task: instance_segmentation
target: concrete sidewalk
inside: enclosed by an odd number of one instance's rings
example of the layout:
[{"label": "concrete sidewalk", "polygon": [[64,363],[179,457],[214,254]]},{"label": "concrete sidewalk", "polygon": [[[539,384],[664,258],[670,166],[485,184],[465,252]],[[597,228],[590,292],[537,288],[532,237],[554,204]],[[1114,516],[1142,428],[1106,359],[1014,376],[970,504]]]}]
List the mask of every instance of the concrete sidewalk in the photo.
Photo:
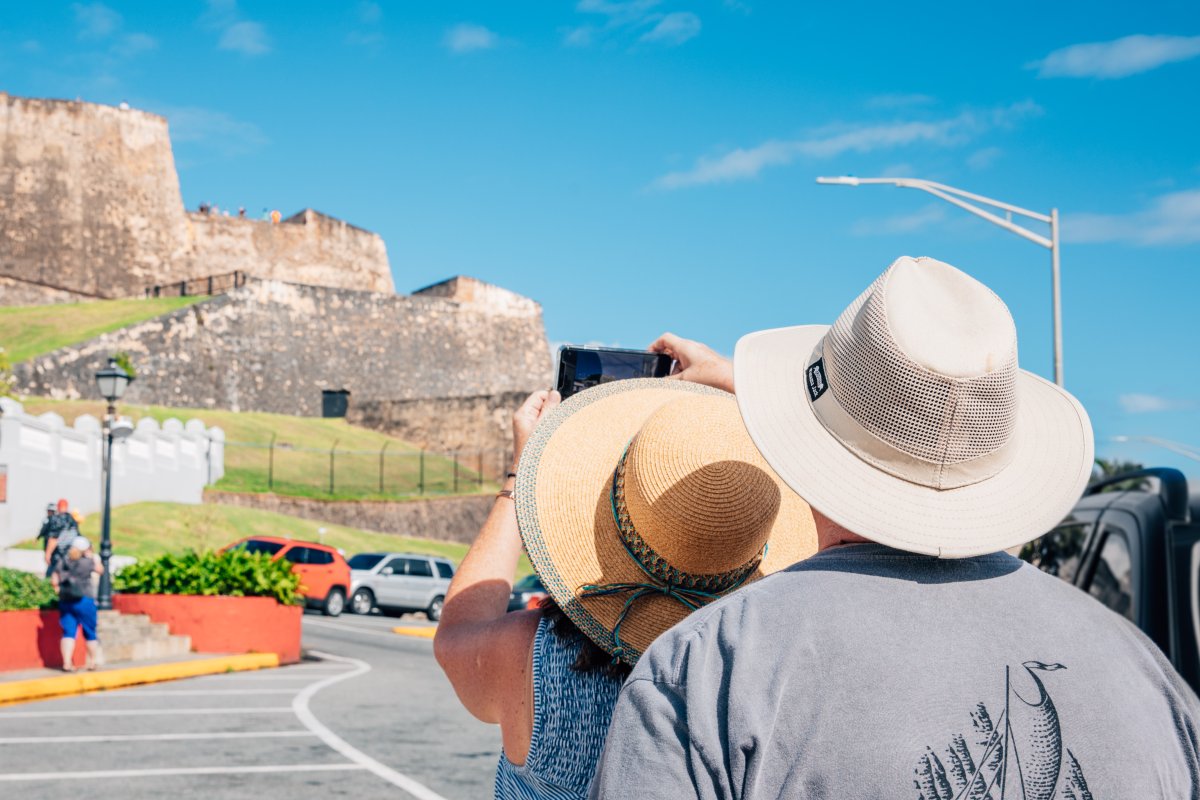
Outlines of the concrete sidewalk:
[{"label": "concrete sidewalk", "polygon": [[279,658],[275,653],[215,656],[208,654],[191,654],[187,656],[152,662],[141,662],[93,671],[66,673],[60,670],[44,669],[5,673],[0,673],[0,705],[120,688],[200,676],[279,667]]}]

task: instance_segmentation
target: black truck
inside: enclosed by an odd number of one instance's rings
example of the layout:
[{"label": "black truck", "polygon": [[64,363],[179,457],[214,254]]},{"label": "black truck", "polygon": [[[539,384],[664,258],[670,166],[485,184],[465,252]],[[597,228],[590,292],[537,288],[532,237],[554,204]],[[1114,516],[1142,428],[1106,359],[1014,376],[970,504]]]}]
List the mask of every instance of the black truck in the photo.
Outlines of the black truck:
[{"label": "black truck", "polygon": [[1153,468],[1118,475],[1091,483],[1067,519],[1052,531],[1024,546],[1020,556],[1039,568],[1077,586],[1135,624],[1155,642],[1190,686],[1200,694],[1200,492],[1191,493],[1184,475],[1173,468]]}]

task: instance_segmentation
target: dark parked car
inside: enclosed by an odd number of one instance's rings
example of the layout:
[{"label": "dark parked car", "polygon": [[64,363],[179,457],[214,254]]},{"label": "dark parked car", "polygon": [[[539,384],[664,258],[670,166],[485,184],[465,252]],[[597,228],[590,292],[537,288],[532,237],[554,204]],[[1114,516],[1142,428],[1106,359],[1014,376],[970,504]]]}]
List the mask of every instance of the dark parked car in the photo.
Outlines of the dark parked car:
[{"label": "dark parked car", "polygon": [[1190,492],[1186,479],[1177,469],[1155,468],[1118,475],[1091,484],[1068,518],[1055,529],[1025,546],[1020,556],[1043,570],[1077,586],[1135,624],[1155,642],[1193,689],[1200,690],[1200,535],[1200,492]]},{"label": "dark parked car", "polygon": [[513,587],[507,610],[512,611],[533,608],[547,595],[546,591],[539,578],[535,575],[528,575],[516,583]]}]

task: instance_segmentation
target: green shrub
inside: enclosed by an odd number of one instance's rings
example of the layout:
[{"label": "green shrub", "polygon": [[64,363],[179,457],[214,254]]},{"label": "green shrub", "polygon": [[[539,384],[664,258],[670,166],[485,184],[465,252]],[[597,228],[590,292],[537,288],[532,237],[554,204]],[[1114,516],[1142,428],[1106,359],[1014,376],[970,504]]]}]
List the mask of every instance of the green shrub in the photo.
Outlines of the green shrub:
[{"label": "green shrub", "polygon": [[166,554],[155,560],[139,562],[123,569],[114,579],[114,590],[124,593],[219,596],[254,596],[271,597],[281,604],[290,605],[302,602],[299,592],[300,580],[286,560],[272,561],[267,554],[231,550],[223,553],[188,551],[180,555]]},{"label": "green shrub", "polygon": [[0,568],[0,611],[53,608],[58,596],[49,582],[38,575],[5,568]]}]

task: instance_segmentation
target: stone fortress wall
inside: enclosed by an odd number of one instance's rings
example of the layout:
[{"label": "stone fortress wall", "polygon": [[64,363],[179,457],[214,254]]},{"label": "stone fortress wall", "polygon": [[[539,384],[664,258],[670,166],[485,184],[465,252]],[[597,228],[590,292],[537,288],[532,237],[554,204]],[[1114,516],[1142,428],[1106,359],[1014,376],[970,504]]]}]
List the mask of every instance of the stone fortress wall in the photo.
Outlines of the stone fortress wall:
[{"label": "stone fortress wall", "polygon": [[114,352],[128,352],[139,374],[124,398],[130,403],[321,415],[323,390],[349,391],[351,421],[408,438],[434,450],[505,450],[511,447],[510,414],[527,392],[550,385],[551,362],[539,304],[513,292],[466,277],[455,277],[405,296],[395,295],[385,244],[379,236],[310,209],[276,223],[184,210],[165,118],[141,111],[68,101],[17,98],[0,91],[0,305],[32,305],[142,295],[147,287],[175,284],[238,271],[252,279],[225,294],[13,366],[18,392],[63,398],[94,397],[94,373]]},{"label": "stone fortress wall", "polygon": [[[352,405],[373,401],[408,401],[521,393],[550,384],[551,361],[539,306],[533,301],[497,287],[461,277],[408,296],[254,280],[228,293],[14,366],[18,392],[69,399],[94,395],[94,373],[113,352],[129,352],[139,374],[124,396],[129,403],[312,415],[321,415],[322,390],[349,390]],[[424,405],[427,414],[448,414],[456,405]],[[496,447],[494,440],[477,446]]]},{"label": "stone fortress wall", "polygon": [[145,287],[240,270],[261,278],[324,286],[384,292],[394,291],[386,250],[380,236],[311,210],[302,211],[281,223],[189,213],[183,206],[166,119],[146,112],[73,101],[19,98],[0,91],[0,305],[32,304],[139,295]]}]

